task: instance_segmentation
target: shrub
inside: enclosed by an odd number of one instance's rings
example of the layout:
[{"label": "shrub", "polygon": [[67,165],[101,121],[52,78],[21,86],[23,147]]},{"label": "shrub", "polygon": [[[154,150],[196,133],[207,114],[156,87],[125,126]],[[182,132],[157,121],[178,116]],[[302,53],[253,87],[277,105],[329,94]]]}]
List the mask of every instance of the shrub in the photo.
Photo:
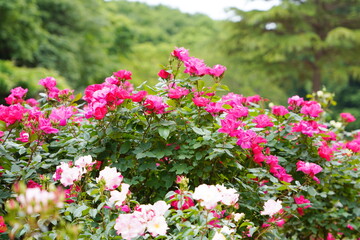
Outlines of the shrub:
[{"label": "shrub", "polygon": [[[219,95],[228,88],[220,83],[226,68],[220,65],[209,67],[201,60],[190,56],[185,48],[176,48],[171,55],[169,64],[159,71],[159,84],[153,89],[134,89],[131,72],[121,69],[102,83],[88,86],[80,102],[81,95],[74,96],[71,90],[58,90],[55,79],[50,77],[39,80],[45,91],[39,100],[24,100],[27,90],[15,87],[7,99],[8,106],[0,106],[1,135],[0,156],[2,168],[0,204],[7,207],[0,210],[9,226],[0,225],[1,230],[11,237],[23,236],[38,239],[132,239],[136,238],[149,239],[327,239],[335,238],[354,239],[360,232],[359,181],[359,169],[360,136],[357,132],[349,133],[344,128],[351,116],[347,114],[337,122],[327,120],[326,111],[333,95],[320,92],[308,100],[295,96],[288,99],[289,106],[275,106],[259,96],[244,96],[232,93]],[[57,207],[52,207],[51,218],[46,207],[49,203],[35,197],[33,193],[57,196]],[[202,77],[209,75],[213,80],[212,84],[205,82]],[[43,211],[29,211],[29,206]],[[29,199],[25,204],[22,198]],[[33,187],[39,190],[28,190]]]}]

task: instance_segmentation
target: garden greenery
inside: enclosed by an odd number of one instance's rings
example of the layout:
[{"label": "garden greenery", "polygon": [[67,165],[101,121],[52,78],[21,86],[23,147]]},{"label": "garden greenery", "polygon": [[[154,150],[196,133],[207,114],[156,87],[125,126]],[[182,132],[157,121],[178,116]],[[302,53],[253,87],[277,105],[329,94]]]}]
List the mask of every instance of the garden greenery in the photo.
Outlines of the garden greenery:
[{"label": "garden greenery", "polygon": [[[333,100],[333,95],[322,91],[315,93],[307,101],[297,95],[288,99],[288,106],[277,106],[257,95],[248,97],[226,92],[228,88],[220,83],[227,69],[219,64],[209,68],[202,60],[190,56],[187,49],[177,47],[170,55],[169,64],[159,71],[159,82],[155,88],[133,88],[131,72],[124,70],[116,71],[102,83],[88,86],[83,95],[74,95],[70,89],[59,90],[55,78],[48,77],[38,82],[46,89],[39,100],[25,98],[28,89],[14,88],[6,99],[7,105],[0,105],[0,157],[1,161],[0,230],[2,239],[175,239],[356,239],[360,234],[359,168],[360,136],[357,132],[345,132],[345,126],[356,119],[350,113],[342,113],[337,121],[328,121],[327,111]],[[205,80],[208,75],[214,80]]]}]

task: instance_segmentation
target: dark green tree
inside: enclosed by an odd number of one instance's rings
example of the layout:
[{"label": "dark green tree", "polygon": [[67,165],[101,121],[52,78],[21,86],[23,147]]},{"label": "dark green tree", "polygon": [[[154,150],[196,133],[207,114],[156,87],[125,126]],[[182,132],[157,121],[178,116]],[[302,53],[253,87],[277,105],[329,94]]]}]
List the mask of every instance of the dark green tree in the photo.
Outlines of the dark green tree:
[{"label": "dark green tree", "polygon": [[360,77],[360,61],[358,57],[360,53],[360,0],[283,0],[280,5],[274,7],[267,11],[251,11],[247,12],[234,9],[240,20],[230,23],[232,33],[227,42],[229,52],[239,64],[244,78],[277,84],[286,89],[288,94],[300,93],[298,91],[319,91],[325,84],[330,91],[336,91],[346,85],[350,75],[355,79]]},{"label": "dark green tree", "polygon": [[16,0],[10,1],[4,0],[0,0],[0,59],[15,60],[20,64],[29,63],[34,61],[34,53],[37,52],[43,39],[45,34],[40,17],[40,12],[38,8],[36,0]]},{"label": "dark green tree", "polygon": [[108,50],[112,43],[113,33],[104,1],[100,0],[60,0],[56,1],[50,0],[18,0],[12,1],[0,0],[0,59],[7,60],[13,60],[18,66],[35,67],[43,67],[56,70],[68,80],[72,86],[77,88],[98,81],[102,81],[112,70],[116,70]]}]

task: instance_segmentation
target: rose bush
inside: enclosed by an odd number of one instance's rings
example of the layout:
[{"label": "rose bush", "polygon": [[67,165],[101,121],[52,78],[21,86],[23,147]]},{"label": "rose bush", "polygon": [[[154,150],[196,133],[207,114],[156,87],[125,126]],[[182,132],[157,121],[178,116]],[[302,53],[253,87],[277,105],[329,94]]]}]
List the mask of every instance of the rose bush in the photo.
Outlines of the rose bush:
[{"label": "rose bush", "polygon": [[125,70],[116,71],[102,83],[88,86],[83,94],[73,95],[73,90],[57,88],[56,79],[49,77],[39,81],[45,90],[38,100],[25,98],[27,90],[20,87],[13,89],[6,100],[8,105],[0,105],[0,182],[0,230],[2,238],[53,239],[304,239],[356,239],[360,231],[359,168],[360,136],[358,132],[346,132],[345,125],[355,120],[351,114],[343,113],[337,121],[330,120],[327,111],[333,100],[331,94],[322,92],[311,94],[309,101],[297,96],[290,97],[287,106],[277,106],[257,95],[246,97],[240,94],[226,93],[227,87],[220,83],[227,69],[219,64],[209,68],[202,60],[190,56],[187,49],[177,47],[171,54],[169,64],[159,70],[159,84],[153,88],[146,86],[136,88],[131,84],[132,74]]}]

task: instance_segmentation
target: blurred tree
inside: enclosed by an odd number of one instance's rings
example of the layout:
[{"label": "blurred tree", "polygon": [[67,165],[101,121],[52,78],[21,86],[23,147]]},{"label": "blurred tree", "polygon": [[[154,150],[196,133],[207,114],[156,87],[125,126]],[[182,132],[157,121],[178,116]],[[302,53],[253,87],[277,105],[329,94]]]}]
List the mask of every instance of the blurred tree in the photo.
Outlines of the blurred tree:
[{"label": "blurred tree", "polygon": [[115,66],[108,53],[108,49],[112,43],[112,30],[109,20],[104,1],[100,0],[16,0],[12,1],[0,0],[0,59],[9,60],[13,60],[18,66],[35,67],[43,67],[51,69],[55,69],[59,72],[71,83],[72,87],[78,88],[97,81],[102,81],[112,70],[116,70]]},{"label": "blurred tree", "polygon": [[357,121],[351,123],[347,126],[347,130],[353,130],[360,129],[360,82],[355,80],[352,78],[350,78],[347,86],[340,91],[339,92],[336,97],[337,104],[334,111],[333,116],[334,120],[335,118],[340,116],[338,115],[343,112],[348,112],[352,114],[356,117]]},{"label": "blurred tree", "polygon": [[277,84],[286,89],[288,94],[299,94],[299,91],[319,91],[324,83],[330,91],[337,91],[346,85],[350,75],[357,80],[360,76],[360,61],[358,57],[360,53],[360,0],[283,0],[280,5],[274,7],[267,11],[251,11],[247,12],[234,9],[240,20],[230,23],[232,34],[227,41],[229,53],[234,57],[241,67],[241,72],[244,78],[261,81],[267,84]]},{"label": "blurred tree", "polygon": [[38,7],[41,13],[41,19],[47,35],[42,45],[36,53],[36,60],[35,65],[49,68],[56,69],[72,83],[73,87],[78,87],[97,82],[103,80],[111,71],[115,69],[107,51],[112,38],[110,24],[105,6],[103,0],[61,0],[57,1],[49,0],[37,0]]},{"label": "blurred tree", "polygon": [[14,0],[10,1],[6,0],[0,0],[0,59],[17,60],[20,64],[34,61],[34,54],[39,48],[45,33],[41,25],[40,13],[35,0]]},{"label": "blurred tree", "polygon": [[35,98],[40,91],[43,91],[43,86],[38,84],[39,80],[44,78],[50,76],[54,77],[57,81],[57,88],[62,89],[69,88],[69,85],[63,77],[59,75],[56,71],[38,67],[39,68],[33,68],[19,67],[15,66],[13,62],[9,61],[0,60],[0,104],[5,103],[4,98],[10,94],[10,89],[20,86],[28,89],[27,98]]}]

